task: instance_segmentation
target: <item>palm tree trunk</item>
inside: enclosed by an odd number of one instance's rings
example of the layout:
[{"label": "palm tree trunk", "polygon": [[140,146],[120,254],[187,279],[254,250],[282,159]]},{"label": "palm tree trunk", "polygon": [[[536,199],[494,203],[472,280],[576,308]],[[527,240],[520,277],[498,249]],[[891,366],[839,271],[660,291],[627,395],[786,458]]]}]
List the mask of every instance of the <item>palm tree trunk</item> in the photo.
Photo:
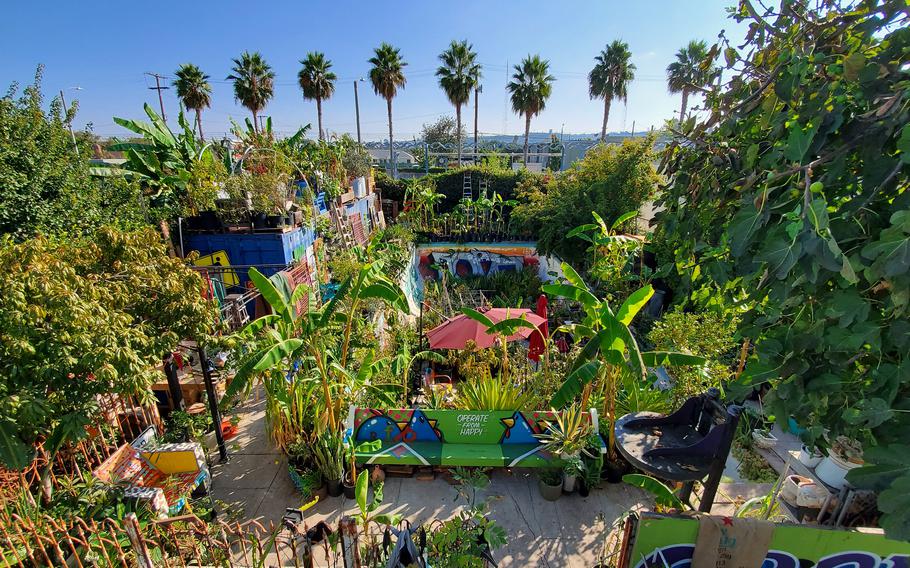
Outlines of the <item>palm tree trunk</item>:
[{"label": "palm tree trunk", "polygon": [[682,100],[680,114],[680,124],[683,122],[687,108],[687,103],[689,92],[687,88],[682,89]]},{"label": "palm tree trunk", "polygon": [[389,129],[389,156],[390,160],[389,164],[390,170],[394,176],[395,170],[394,156],[393,143],[393,134],[392,111],[392,99],[388,97],[387,102],[388,123]]},{"label": "palm tree trunk", "polygon": [[526,122],[524,141],[524,154],[523,158],[525,167],[527,167],[529,152],[529,134],[531,119],[530,113],[525,114]]},{"label": "palm tree trunk", "polygon": [[323,128],[322,113],[321,98],[317,97],[316,99],[317,109],[318,124],[319,134],[319,139],[324,141],[324,133]]},{"label": "palm tree trunk", "polygon": [[254,133],[259,133],[258,114],[256,109],[250,109],[252,110],[253,120],[253,127]]},{"label": "palm tree trunk", "polygon": [[201,108],[195,109],[196,115],[196,119],[199,135],[200,140],[204,142],[204,136],[202,127],[201,116]]},{"label": "palm tree trunk", "polygon": [[611,96],[607,95],[604,98],[604,114],[602,127],[601,138],[601,142],[605,142],[605,140],[611,106]]},{"label": "palm tree trunk", "polygon": [[456,105],[456,129],[457,151],[457,163],[460,168],[462,161],[462,152],[461,129],[461,104]]}]

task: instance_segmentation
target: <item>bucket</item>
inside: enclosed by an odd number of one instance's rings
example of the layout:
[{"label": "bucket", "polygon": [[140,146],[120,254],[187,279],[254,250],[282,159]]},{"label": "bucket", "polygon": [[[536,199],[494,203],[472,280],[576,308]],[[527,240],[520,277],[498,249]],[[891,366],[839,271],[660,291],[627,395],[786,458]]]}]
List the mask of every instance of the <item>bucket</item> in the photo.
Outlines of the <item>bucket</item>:
[{"label": "bucket", "polygon": [[845,477],[848,471],[858,467],[862,467],[862,464],[853,463],[844,460],[835,454],[829,451],[828,456],[821,460],[815,470],[817,477],[828,485],[837,489],[843,488],[846,484]]}]

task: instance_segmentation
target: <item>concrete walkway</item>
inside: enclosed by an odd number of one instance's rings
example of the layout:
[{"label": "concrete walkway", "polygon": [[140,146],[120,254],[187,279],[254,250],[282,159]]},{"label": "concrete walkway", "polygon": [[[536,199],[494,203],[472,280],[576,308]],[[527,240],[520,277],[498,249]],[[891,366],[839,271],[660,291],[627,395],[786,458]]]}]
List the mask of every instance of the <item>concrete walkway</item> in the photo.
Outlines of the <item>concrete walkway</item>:
[{"label": "concrete walkway", "polygon": [[[586,498],[577,495],[564,496],[555,502],[546,502],[539,494],[536,477],[531,472],[520,470],[496,470],[486,491],[491,500],[491,515],[507,532],[508,544],[493,553],[502,568],[531,566],[588,567],[595,564],[605,536],[603,518],[608,526],[632,507],[651,503],[644,493],[625,484],[611,485],[605,483]],[[269,443],[265,428],[264,402],[261,398],[240,409],[239,435],[229,442],[230,462],[213,466],[213,494],[215,498],[243,508],[244,518],[278,522],[285,513],[285,508],[302,506],[302,500],[290,481],[284,456]],[[454,501],[455,489],[440,477],[431,481],[391,477],[386,480],[382,512],[400,513],[415,526],[433,520],[446,520],[457,514],[462,506]],[[341,516],[356,511],[356,504],[342,497],[329,498],[307,511],[307,521],[311,526],[322,519],[335,528]]]}]

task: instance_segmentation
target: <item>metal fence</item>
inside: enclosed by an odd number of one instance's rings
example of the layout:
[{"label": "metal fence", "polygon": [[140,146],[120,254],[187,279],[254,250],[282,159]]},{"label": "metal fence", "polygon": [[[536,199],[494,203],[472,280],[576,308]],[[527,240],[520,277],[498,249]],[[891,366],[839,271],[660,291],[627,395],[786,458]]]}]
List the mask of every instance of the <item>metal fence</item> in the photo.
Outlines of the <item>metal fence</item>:
[{"label": "metal fence", "polygon": [[255,521],[239,522],[208,522],[189,514],[158,521],[140,522],[133,512],[122,519],[86,520],[79,518],[64,520],[44,516],[25,518],[15,515],[0,519],[0,567],[46,567],[163,568],[210,567],[215,568],[254,567],[281,567],[312,568],[319,566],[342,566],[346,568],[362,568],[375,565],[363,544],[359,527],[352,517],[341,518],[336,531],[324,523],[309,528],[303,521],[293,523],[293,517],[286,517],[284,523],[263,525]]}]

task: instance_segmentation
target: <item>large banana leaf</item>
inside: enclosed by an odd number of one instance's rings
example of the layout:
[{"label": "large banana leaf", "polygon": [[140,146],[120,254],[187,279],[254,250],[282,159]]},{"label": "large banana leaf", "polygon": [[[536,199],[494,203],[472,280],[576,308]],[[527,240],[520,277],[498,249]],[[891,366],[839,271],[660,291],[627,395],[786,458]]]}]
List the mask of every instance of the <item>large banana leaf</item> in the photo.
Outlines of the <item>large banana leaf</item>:
[{"label": "large banana leaf", "polygon": [[542,286],[543,292],[552,295],[561,297],[580,302],[586,307],[596,306],[600,304],[599,300],[587,290],[579,287],[567,284],[546,284]]},{"label": "large banana leaf", "polygon": [[254,267],[251,267],[247,273],[260,293],[276,313],[286,320],[290,317],[288,304],[284,296],[270,280]]},{"label": "large banana leaf", "polygon": [[590,290],[582,278],[572,266],[565,262],[561,262],[561,267],[567,281],[572,285],[585,290]]},{"label": "large banana leaf", "polygon": [[659,505],[666,508],[671,508],[683,511],[687,509],[684,503],[675,494],[670,488],[660,481],[652,477],[641,474],[627,474],[622,477],[622,481],[630,485],[636,486],[652,494],[655,498],[655,502]]},{"label": "large banana leaf", "polygon": [[650,284],[634,292],[625,300],[616,313],[616,319],[620,321],[624,325],[628,326],[637,314],[649,301],[654,293],[654,289]]},{"label": "large banana leaf", "polygon": [[570,404],[583,390],[585,386],[596,378],[602,366],[601,362],[597,360],[592,360],[584,363],[579,366],[568,375],[550,401],[550,407],[558,409]]}]

